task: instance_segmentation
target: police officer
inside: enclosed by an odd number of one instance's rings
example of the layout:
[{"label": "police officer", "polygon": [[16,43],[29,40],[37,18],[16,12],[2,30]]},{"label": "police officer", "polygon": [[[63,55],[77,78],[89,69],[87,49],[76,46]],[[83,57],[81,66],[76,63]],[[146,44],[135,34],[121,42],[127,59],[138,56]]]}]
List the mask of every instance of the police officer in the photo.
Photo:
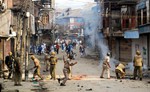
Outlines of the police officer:
[{"label": "police officer", "polygon": [[49,55],[47,54],[45,54],[44,61],[45,66],[45,70],[42,72],[48,72],[49,70],[50,65],[49,62]]},{"label": "police officer", "polygon": [[125,77],[125,63],[118,63],[120,64],[116,65],[115,71],[117,79],[121,79]]},{"label": "police officer", "polygon": [[[64,65],[63,71],[64,77],[65,78],[58,78],[58,82],[60,83],[60,86],[67,86],[65,84],[68,79],[69,79],[70,67],[71,66],[76,65],[74,64],[78,64],[76,63],[78,62],[70,63],[70,59],[65,60],[64,56],[63,55]],[[59,82],[62,80],[62,83]]]},{"label": "police officer", "polygon": [[20,53],[17,53],[17,56],[14,61],[14,86],[22,86],[21,82],[22,80],[22,67],[20,57],[21,56]]},{"label": "police officer", "polygon": [[56,56],[55,57],[55,52],[51,52],[51,55],[49,59],[50,65],[50,72],[51,78],[49,79],[54,79],[55,81],[56,77],[56,74],[55,73],[57,61],[58,60]]},{"label": "police officer", "polygon": [[110,61],[110,53],[108,52],[106,57],[105,58],[103,63],[103,67],[102,72],[100,78],[105,78],[103,76],[106,69],[107,73],[107,79],[110,79],[110,69],[111,67],[109,63]]},{"label": "police officer", "polygon": [[43,78],[40,73],[41,65],[40,66],[40,61],[33,55],[32,54],[31,59],[32,59],[34,63],[34,67],[30,69],[34,69],[35,68],[33,75],[33,77],[34,79],[36,75],[40,77],[42,81],[43,79]]},{"label": "police officer", "polygon": [[140,79],[141,81],[142,79],[142,69],[143,63],[143,59],[139,50],[137,50],[136,52],[136,56],[135,54],[133,62],[134,70],[134,78],[132,79],[136,79],[137,75],[137,71],[138,72],[138,76]]},{"label": "police officer", "polygon": [[8,56],[5,57],[5,64],[6,64],[9,71],[8,79],[10,79],[13,69],[13,64],[14,58],[11,51],[10,53],[9,51]]}]

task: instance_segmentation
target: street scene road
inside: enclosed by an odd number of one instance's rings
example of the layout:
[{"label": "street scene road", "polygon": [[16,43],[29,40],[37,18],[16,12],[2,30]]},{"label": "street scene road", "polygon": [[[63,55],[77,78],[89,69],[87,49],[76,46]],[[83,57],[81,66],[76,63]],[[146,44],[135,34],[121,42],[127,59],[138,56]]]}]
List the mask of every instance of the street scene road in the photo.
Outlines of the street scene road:
[{"label": "street scene road", "polygon": [[[49,72],[43,72],[44,69],[45,71],[44,58],[44,54],[35,56],[39,59],[42,66],[41,73],[43,77],[44,75],[44,80],[38,81],[32,81],[32,75],[33,71],[30,71],[29,74],[29,78],[25,83],[23,80],[22,85],[23,86],[14,86],[14,84],[12,81],[12,80],[3,79],[4,87],[5,91],[1,91],[4,92],[15,92],[15,90],[19,90],[19,92],[89,92],[87,91],[94,92],[127,92],[125,91],[132,92],[149,92],[150,88],[150,84],[148,83],[149,79],[150,78],[143,78],[143,81],[137,80],[132,80],[129,78],[133,75],[132,72],[134,71],[131,71],[127,70],[128,76],[126,76],[126,78],[121,80],[117,79],[116,79],[114,70],[111,71],[111,79],[107,79],[106,75],[105,73],[104,78],[100,78],[100,75],[102,70],[99,59],[98,59],[96,55],[91,55],[93,54],[81,58],[80,55],[78,48],[74,51],[77,53],[76,59],[71,62],[77,61],[78,62],[77,65],[73,66],[72,69],[72,75],[71,80],[68,80],[66,84],[66,86],[60,86],[60,85],[57,80],[50,80],[50,76]],[[65,54],[67,53],[59,51],[61,52],[55,56],[59,57],[57,58],[59,59],[56,68],[56,77],[59,78],[64,77],[63,72],[63,61],[62,59],[63,55],[67,55]],[[29,67],[33,67],[33,63],[31,61],[31,65],[29,65]]]},{"label": "street scene road", "polygon": [[0,92],[89,92],[139,92],[150,92],[150,0],[0,0]]}]

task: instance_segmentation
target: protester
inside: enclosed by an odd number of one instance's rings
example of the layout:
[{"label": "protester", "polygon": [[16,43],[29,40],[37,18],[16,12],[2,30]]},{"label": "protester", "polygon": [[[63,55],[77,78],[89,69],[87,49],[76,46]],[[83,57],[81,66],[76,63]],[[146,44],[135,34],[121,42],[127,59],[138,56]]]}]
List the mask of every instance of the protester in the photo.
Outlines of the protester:
[{"label": "protester", "polygon": [[42,46],[40,44],[38,47],[38,54],[41,55],[42,53]]},{"label": "protester", "polygon": [[111,67],[109,63],[110,61],[110,53],[108,52],[106,57],[105,58],[103,62],[103,67],[102,72],[100,78],[105,78],[103,76],[106,69],[107,73],[107,79],[110,79],[110,69]]},{"label": "protester", "polygon": [[59,49],[60,47],[58,43],[56,43],[56,51],[58,55],[59,53]]},{"label": "protester", "polygon": [[68,54],[68,58],[72,60],[73,59],[75,59],[75,54],[72,49]]},{"label": "protester", "polygon": [[85,47],[82,45],[81,44],[79,48],[80,56],[81,57],[83,57],[85,54]]}]

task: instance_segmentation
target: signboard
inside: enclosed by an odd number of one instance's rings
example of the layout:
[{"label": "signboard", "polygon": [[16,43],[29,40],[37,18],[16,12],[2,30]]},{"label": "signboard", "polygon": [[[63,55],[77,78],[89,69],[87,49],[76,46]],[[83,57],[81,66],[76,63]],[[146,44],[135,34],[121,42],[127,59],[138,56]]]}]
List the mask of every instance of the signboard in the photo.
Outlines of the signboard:
[{"label": "signboard", "polygon": [[137,10],[142,9],[146,7],[146,3],[147,2],[143,1],[138,4],[137,5]]},{"label": "signboard", "polygon": [[30,19],[31,23],[30,21],[31,25],[30,23],[31,34],[35,34],[35,19],[33,15],[30,15]]}]

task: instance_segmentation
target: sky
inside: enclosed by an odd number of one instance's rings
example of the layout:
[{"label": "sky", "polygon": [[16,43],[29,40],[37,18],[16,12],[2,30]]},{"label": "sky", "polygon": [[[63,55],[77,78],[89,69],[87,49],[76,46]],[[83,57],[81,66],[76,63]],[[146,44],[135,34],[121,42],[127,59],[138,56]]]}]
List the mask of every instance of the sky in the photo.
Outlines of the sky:
[{"label": "sky", "polygon": [[93,0],[55,0],[56,6],[55,4],[56,8],[64,8],[62,9],[67,8],[73,8],[71,9],[82,8],[85,4],[89,3],[93,3],[95,1]]}]

